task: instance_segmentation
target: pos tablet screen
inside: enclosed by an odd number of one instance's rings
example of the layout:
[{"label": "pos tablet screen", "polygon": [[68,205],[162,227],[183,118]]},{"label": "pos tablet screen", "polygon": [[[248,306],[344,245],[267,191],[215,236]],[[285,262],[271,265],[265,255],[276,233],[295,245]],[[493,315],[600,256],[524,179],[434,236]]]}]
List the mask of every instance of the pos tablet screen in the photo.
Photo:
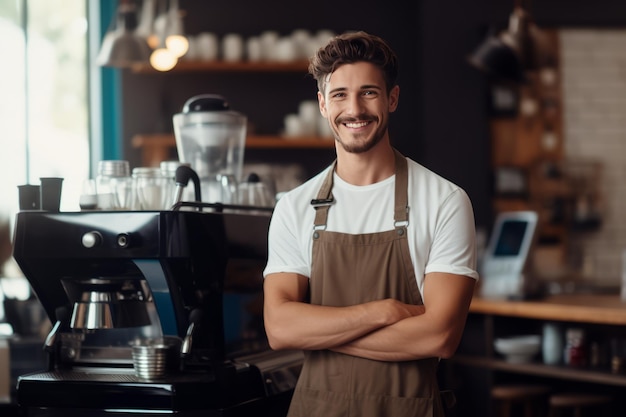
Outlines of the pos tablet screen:
[{"label": "pos tablet screen", "polygon": [[520,211],[518,212],[504,212],[499,214],[494,225],[494,229],[489,241],[482,264],[481,273],[482,282],[481,287],[481,295],[488,296],[523,297],[527,282],[524,274],[535,233],[538,217],[535,211]]}]

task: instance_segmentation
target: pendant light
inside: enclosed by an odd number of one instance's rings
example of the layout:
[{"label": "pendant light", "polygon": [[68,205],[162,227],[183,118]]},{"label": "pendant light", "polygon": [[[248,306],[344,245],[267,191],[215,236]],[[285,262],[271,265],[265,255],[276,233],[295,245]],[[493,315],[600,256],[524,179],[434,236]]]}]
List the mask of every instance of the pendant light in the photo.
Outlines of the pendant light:
[{"label": "pendant light", "polygon": [[509,18],[508,28],[497,35],[490,32],[485,40],[468,58],[469,63],[493,78],[518,83],[525,83],[527,80],[524,72],[538,69],[541,65],[542,49],[544,36],[540,29],[535,25],[530,15],[524,6],[522,0],[516,0],[513,10]]},{"label": "pendant light", "polygon": [[110,28],[105,35],[98,55],[96,59],[96,63],[101,66],[124,68],[129,67],[136,64],[147,63],[150,56],[151,50],[145,39],[136,33],[137,23],[137,13],[136,6],[129,0],[123,0],[118,7],[115,19],[112,22]]},{"label": "pendant light", "polygon": [[186,54],[189,48],[189,42],[187,38],[184,34],[183,22],[183,18],[178,6],[178,0],[169,0],[171,1],[168,13],[168,17],[165,41],[166,47],[171,51],[173,55],[179,58]]},{"label": "pendant light", "polygon": [[150,57],[150,62],[153,68],[159,71],[170,71],[177,63],[179,58],[186,54],[189,47],[189,43],[187,38],[184,34],[182,15],[179,9],[177,0],[170,0],[168,9],[165,11],[161,2],[161,11],[155,20],[152,40],[156,45]]}]

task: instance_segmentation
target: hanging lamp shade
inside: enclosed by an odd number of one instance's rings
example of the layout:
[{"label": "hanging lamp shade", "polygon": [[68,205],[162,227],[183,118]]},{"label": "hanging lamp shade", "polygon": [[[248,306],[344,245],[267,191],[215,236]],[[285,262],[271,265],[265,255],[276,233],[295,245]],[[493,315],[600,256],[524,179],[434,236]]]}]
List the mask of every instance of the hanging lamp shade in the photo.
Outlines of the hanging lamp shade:
[{"label": "hanging lamp shade", "polygon": [[518,0],[509,18],[508,28],[496,36],[491,32],[483,42],[468,58],[470,64],[495,79],[520,83],[528,82],[524,71],[536,70],[540,65],[538,57],[541,57],[542,33],[533,22],[529,13],[520,5]]},{"label": "hanging lamp shade", "polygon": [[468,58],[470,64],[494,80],[511,81],[517,83],[522,83],[526,82],[526,78],[524,74],[523,66],[516,51],[496,36],[490,35],[485,40]]},{"label": "hanging lamp shade", "polygon": [[151,51],[146,39],[136,34],[137,22],[137,12],[135,6],[127,2],[122,2],[118,8],[115,24],[105,35],[96,62],[100,66],[124,68],[137,64],[144,63],[148,63]]}]

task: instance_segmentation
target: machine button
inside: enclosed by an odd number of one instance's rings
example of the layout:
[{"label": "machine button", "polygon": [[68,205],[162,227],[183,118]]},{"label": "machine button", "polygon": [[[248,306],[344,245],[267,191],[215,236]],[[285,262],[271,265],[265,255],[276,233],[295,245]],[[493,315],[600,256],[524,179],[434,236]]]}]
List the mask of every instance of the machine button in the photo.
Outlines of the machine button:
[{"label": "machine button", "polygon": [[120,233],[117,237],[117,245],[122,248],[124,248],[129,247],[131,243],[131,239],[129,234],[125,233]]},{"label": "machine button", "polygon": [[97,231],[86,232],[82,237],[82,245],[86,248],[92,248],[100,245],[102,241],[102,235]]}]

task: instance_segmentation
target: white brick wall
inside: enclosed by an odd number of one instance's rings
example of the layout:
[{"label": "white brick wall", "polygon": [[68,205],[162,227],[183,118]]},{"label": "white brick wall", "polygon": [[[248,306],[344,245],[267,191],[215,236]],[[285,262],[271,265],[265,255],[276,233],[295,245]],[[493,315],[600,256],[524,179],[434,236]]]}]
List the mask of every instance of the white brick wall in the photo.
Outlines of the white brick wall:
[{"label": "white brick wall", "polygon": [[620,281],[622,251],[626,248],[626,30],[615,30],[568,29],[559,31],[561,47],[561,67],[564,104],[563,114],[564,132],[564,148],[566,158],[593,158],[602,162],[604,167],[601,188],[603,199],[603,227],[598,231],[572,233],[572,248],[581,250],[595,282],[606,285],[618,285]]}]

